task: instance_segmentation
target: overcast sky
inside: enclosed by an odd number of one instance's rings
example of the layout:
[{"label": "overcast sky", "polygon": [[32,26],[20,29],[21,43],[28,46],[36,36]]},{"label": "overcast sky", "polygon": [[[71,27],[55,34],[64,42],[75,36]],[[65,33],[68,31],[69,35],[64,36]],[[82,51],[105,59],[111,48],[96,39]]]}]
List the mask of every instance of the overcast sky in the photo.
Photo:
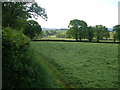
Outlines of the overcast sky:
[{"label": "overcast sky", "polygon": [[118,24],[118,1],[120,1],[120,0],[35,0],[41,7],[45,8],[48,16],[48,21],[43,20],[40,16],[38,19],[38,23],[43,27],[48,28],[67,28],[69,24],[70,20],[77,19],[85,21],[88,25],[88,26],[92,25],[91,26],[99,25],[101,24],[109,28],[111,28],[115,25]]}]

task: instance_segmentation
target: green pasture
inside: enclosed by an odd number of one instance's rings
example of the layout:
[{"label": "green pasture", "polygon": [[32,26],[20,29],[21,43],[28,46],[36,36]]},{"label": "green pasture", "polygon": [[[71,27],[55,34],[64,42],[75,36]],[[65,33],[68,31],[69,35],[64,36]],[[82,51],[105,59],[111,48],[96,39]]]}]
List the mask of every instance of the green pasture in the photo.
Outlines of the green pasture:
[{"label": "green pasture", "polygon": [[[56,77],[61,78],[58,80],[60,80],[70,87],[79,88],[117,88],[118,86],[119,81],[118,80],[118,44],[110,44],[92,43],[73,42],[32,42],[31,44],[31,48],[34,48],[34,51],[36,59],[39,63],[46,61],[45,62],[49,63],[43,66],[45,67],[48,67],[49,65],[53,68],[49,68],[50,69],[49,72],[54,72],[55,76],[54,74],[53,77],[57,76]],[[40,57],[44,58],[42,61]],[[54,81],[54,83],[59,83],[56,81]],[[55,87],[57,86],[52,86]],[[57,72],[57,75],[56,74]]]}]

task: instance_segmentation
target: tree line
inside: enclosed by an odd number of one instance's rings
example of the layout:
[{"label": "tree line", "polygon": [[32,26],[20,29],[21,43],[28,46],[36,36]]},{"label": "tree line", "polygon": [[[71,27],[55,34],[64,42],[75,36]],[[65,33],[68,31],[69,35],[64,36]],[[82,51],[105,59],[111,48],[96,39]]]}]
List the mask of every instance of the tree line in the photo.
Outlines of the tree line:
[{"label": "tree line", "polygon": [[[98,43],[100,39],[103,39],[103,37],[106,39],[110,37],[110,35],[109,31],[107,27],[102,25],[90,26],[88,26],[86,22],[82,20],[74,19],[75,20],[71,20],[68,27],[69,28],[67,32],[67,37],[70,38],[75,38],[77,42],[78,41],[82,41],[82,39],[87,39],[91,42],[92,41],[94,37],[98,40],[97,41]],[[113,32],[112,30],[114,42],[117,40],[120,41],[120,25],[117,25],[113,27]]]}]

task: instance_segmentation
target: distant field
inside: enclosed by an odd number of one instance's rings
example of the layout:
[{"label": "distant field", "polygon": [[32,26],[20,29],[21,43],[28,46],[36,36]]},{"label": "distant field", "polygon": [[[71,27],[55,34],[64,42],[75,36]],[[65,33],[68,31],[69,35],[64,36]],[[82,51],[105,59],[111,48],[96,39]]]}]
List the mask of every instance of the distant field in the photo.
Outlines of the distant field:
[{"label": "distant field", "polygon": [[119,82],[118,81],[118,45],[116,44],[106,44],[90,43],[72,42],[32,42],[31,45],[36,50],[36,54],[46,58],[46,61],[52,65],[57,71],[65,81],[67,84],[73,87],[78,88],[115,88],[119,87],[117,86]]},{"label": "distant field", "polygon": [[55,32],[66,33],[67,30],[60,30],[58,31]]},{"label": "distant field", "polygon": [[56,38],[56,36],[50,36],[52,37],[47,37],[40,39],[43,40],[75,40],[75,39],[63,38]]}]

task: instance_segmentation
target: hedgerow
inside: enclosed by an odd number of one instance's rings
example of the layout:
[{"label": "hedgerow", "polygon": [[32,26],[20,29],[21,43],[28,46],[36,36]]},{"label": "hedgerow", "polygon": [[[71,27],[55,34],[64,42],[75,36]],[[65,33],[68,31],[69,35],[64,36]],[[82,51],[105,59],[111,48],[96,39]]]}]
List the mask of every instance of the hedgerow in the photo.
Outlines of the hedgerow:
[{"label": "hedgerow", "polygon": [[27,58],[29,57],[25,55],[27,50],[28,50],[30,41],[31,40],[27,37],[20,31],[15,30],[9,27],[5,28],[3,28],[2,33],[2,63],[3,69],[2,67],[3,75],[3,88],[7,87],[12,88],[23,86],[22,84],[24,79],[26,78],[24,77],[27,69],[27,67],[30,62],[31,61]]}]

